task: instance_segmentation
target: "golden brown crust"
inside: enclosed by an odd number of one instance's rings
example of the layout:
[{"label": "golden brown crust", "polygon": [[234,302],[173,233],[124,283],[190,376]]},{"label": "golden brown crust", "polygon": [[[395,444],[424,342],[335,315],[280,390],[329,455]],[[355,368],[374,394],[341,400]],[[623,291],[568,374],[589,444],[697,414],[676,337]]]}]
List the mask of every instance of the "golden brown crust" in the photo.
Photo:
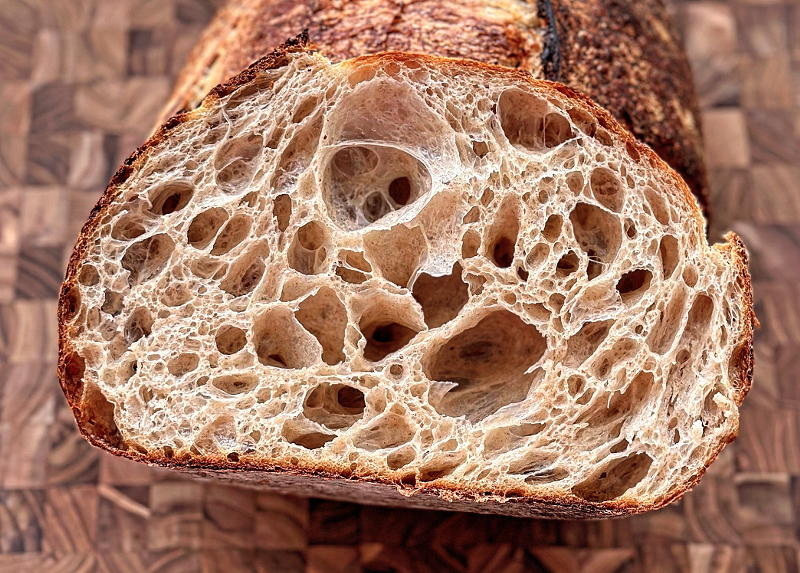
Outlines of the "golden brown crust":
[{"label": "golden brown crust", "polygon": [[235,75],[304,29],[320,52],[334,62],[385,51],[402,51],[463,58],[527,70],[541,77],[539,23],[534,5],[518,0],[496,0],[489,11],[484,0],[442,0],[401,3],[391,0],[316,1],[264,0],[238,0],[221,11],[207,29],[191,54],[162,117],[162,121],[181,110],[193,109],[207,92],[217,84]]},{"label": "golden brown crust", "polygon": [[739,271],[737,285],[743,294],[742,316],[744,324],[745,333],[739,346],[734,350],[729,367],[732,374],[732,378],[738,380],[736,402],[739,407],[752,386],[754,363],[754,351],[753,344],[755,328],[759,326],[753,307],[753,295],[746,248],[740,238],[734,232],[729,232],[726,236],[732,255],[736,262],[736,267]]},{"label": "golden brown crust", "polygon": [[[193,109],[211,89],[306,28],[315,47],[333,62],[385,51],[400,51],[467,59],[524,70],[538,78],[562,82],[586,93],[681,174],[708,214],[707,184],[697,103],[688,63],[662,0],[542,0],[526,2],[519,0],[494,0],[489,6],[482,0],[420,0],[400,3],[395,0],[300,0],[236,0],[220,11],[192,52],[160,121],[182,110]],[[561,59],[554,66],[556,53]]]},{"label": "golden brown crust", "polygon": [[[430,483],[406,484],[373,472],[353,473],[348,464],[307,467],[293,465],[290,461],[248,456],[234,462],[220,456],[199,455],[167,458],[162,454],[140,452],[130,447],[106,424],[83,384],[71,371],[76,354],[71,343],[70,323],[76,311],[77,278],[83,259],[120,187],[151,153],[155,153],[174,128],[184,122],[202,117],[205,109],[218,99],[257,79],[262,72],[285,66],[290,53],[306,51],[302,37],[285,45],[210,93],[196,110],[175,116],[163,126],[120,167],[84,226],[69,262],[59,298],[59,350],[58,373],[60,382],[82,434],[89,442],[114,454],[153,465],[176,469],[200,476],[226,477],[236,473],[236,482],[296,491],[302,490],[312,495],[367,503],[465,511],[523,516],[546,516],[558,518],[604,518],[640,513],[661,507],[681,496],[699,481],[706,469],[700,471],[687,482],[679,485],[667,496],[652,503],[623,501],[591,502],[572,496],[531,496],[523,491],[477,489],[443,479]],[[555,89],[567,97],[582,103],[605,129],[626,143],[631,153],[663,173],[677,189],[681,189],[699,224],[703,222],[702,214],[683,180],[648,147],[640,143],[606,112],[587,97],[564,85],[537,79],[522,71],[471,61],[401,53],[384,53],[357,58],[345,65],[359,66],[374,60],[405,62],[414,59],[458,71],[508,77],[509,81],[526,82],[535,87]],[[730,233],[729,243],[719,248],[730,251],[739,271],[740,286],[745,294],[743,315],[751,320],[739,346],[743,350],[739,368],[740,402],[752,382],[752,326],[755,322],[746,253],[739,238]],[[707,469],[726,444],[736,437],[732,434],[712,452],[704,465]],[[342,487],[355,481],[360,487]]]}]

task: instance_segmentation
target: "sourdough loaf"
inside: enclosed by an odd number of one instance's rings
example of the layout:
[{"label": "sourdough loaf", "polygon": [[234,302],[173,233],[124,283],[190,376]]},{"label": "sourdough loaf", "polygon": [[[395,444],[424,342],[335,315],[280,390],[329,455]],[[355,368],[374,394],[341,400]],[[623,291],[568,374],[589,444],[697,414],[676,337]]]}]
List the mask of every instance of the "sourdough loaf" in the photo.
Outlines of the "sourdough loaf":
[{"label": "sourdough loaf", "polygon": [[365,502],[560,517],[620,515],[660,507],[691,487],[738,430],[738,406],[751,385],[753,310],[745,250],[736,235],[709,247],[699,206],[679,176],[591,101],[563,85],[533,79],[526,73],[470,61],[397,53],[361,57],[336,64],[296,46],[283,48],[214,90],[197,109],[169,121],[121,167],[85,225],[69,265],[59,302],[61,384],[86,439],[112,452],[149,463],[312,495]]},{"label": "sourdough loaf", "polygon": [[406,2],[391,0],[354,0],[345,2],[329,0],[235,0],[219,11],[188,59],[159,125],[179,111],[193,109],[212,88],[235,75],[305,28],[315,48],[334,62],[390,50],[476,60],[527,71],[537,78],[561,82],[583,92],[609,112],[627,129],[650,146],[683,177],[708,214],[707,187],[698,107],[689,67],[677,33],[662,0],[492,0],[433,0]]}]

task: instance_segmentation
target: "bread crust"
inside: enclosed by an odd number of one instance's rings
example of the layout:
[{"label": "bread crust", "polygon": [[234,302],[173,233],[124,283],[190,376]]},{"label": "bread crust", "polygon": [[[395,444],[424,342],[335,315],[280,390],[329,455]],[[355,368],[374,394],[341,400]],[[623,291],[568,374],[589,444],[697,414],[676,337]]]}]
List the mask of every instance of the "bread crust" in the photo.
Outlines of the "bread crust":
[{"label": "bread crust", "polygon": [[[622,125],[655,150],[662,159],[680,173],[708,215],[707,174],[705,170],[698,101],[694,89],[690,67],[681,46],[680,38],[661,0],[553,0],[539,3],[552,6],[557,34],[557,53],[560,58],[560,66],[545,65],[545,78],[565,83],[588,95],[599,104],[609,110]],[[556,48],[550,48],[549,53],[556,54]]]},{"label": "bread crust", "polygon": [[194,109],[210,90],[304,29],[315,47],[333,62],[385,51],[400,51],[474,60],[527,71],[536,78],[562,82],[581,91],[610,112],[627,129],[652,148],[685,179],[708,217],[708,187],[700,128],[699,109],[688,64],[677,33],[661,0],[540,0],[528,3],[517,0],[494,0],[489,11],[481,0],[429,0],[401,3],[391,0],[356,0],[352,2],[267,0],[235,0],[217,14],[188,58],[159,124],[178,112]]},{"label": "bread crust", "polygon": [[[127,447],[115,427],[108,427],[87,397],[89,391],[70,369],[74,350],[70,320],[75,310],[78,274],[83,260],[121,186],[150,154],[156,153],[175,127],[187,121],[198,118],[218,99],[257,79],[263,72],[285,66],[293,52],[308,52],[302,37],[282,46],[229,81],[212,90],[197,109],[173,117],[123,163],[95,206],[82,230],[68,265],[65,280],[59,296],[59,348],[58,377],[81,432],[89,442],[114,454],[153,465],[177,469],[194,475],[233,479],[240,484],[267,487],[356,502],[525,516],[546,516],[560,518],[604,518],[638,513],[658,508],[678,498],[697,482],[725,445],[736,437],[735,431],[721,441],[705,462],[703,469],[685,483],[679,484],[667,495],[651,503],[635,503],[619,500],[591,502],[573,496],[531,495],[523,491],[476,489],[442,478],[433,483],[407,485],[377,473],[353,471],[346,463],[299,467],[288,459],[250,458],[235,462],[219,456],[199,455],[168,458],[159,454],[145,454]],[[482,74],[500,75],[538,87],[554,88],[570,99],[580,101],[595,117],[602,126],[619,138],[682,191],[698,223],[702,225],[702,214],[689,189],[679,176],[648,147],[640,143],[617,123],[610,114],[570,87],[533,78],[525,72],[477,62],[429,56],[412,56],[456,73],[460,71]],[[737,375],[737,402],[741,403],[752,382],[752,342],[755,319],[746,251],[735,233],[729,233],[728,243],[714,246],[730,258],[738,270],[744,308],[742,314],[745,323],[731,370]],[[413,57],[403,53],[386,53],[373,56],[362,56],[345,65],[359,66],[373,60],[405,62]]]}]

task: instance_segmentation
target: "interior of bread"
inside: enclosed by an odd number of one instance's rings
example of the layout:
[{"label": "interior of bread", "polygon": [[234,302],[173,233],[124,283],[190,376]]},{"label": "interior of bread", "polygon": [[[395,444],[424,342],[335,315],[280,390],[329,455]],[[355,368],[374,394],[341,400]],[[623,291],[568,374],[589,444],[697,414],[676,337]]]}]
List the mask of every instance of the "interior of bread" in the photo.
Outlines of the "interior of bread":
[{"label": "interior of bread", "polygon": [[325,470],[335,474],[498,495],[512,490],[537,499],[647,506],[659,503],[694,480],[737,431],[739,404],[749,382],[739,365],[752,333],[747,276],[738,242],[708,246],[697,205],[679,178],[588,101],[563,88],[497,67],[391,53],[331,65],[320,56],[293,53],[276,69],[259,68],[163,131],[120,175],[82,234],[62,297],[62,381],[86,432],[113,448],[152,460]]}]

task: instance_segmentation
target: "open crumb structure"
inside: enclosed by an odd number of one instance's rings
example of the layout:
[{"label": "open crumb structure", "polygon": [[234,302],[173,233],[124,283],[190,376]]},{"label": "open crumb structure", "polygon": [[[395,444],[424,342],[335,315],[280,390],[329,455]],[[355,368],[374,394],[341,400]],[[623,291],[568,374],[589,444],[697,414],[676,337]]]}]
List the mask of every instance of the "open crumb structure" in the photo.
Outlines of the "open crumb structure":
[{"label": "open crumb structure", "polygon": [[429,57],[387,53],[334,64],[303,52],[267,59],[208,97],[202,107],[169,124],[120,171],[80,237],[61,297],[61,381],[85,436],[111,450],[150,462],[224,471],[243,470],[341,477],[473,501],[491,511],[504,511],[502,501],[525,501],[530,512],[557,515],[607,515],[659,507],[689,488],[738,429],[738,406],[750,384],[753,317],[744,249],[733,233],[726,244],[708,246],[697,204],[681,180],[594,104],[570,90],[501,68]]}]

